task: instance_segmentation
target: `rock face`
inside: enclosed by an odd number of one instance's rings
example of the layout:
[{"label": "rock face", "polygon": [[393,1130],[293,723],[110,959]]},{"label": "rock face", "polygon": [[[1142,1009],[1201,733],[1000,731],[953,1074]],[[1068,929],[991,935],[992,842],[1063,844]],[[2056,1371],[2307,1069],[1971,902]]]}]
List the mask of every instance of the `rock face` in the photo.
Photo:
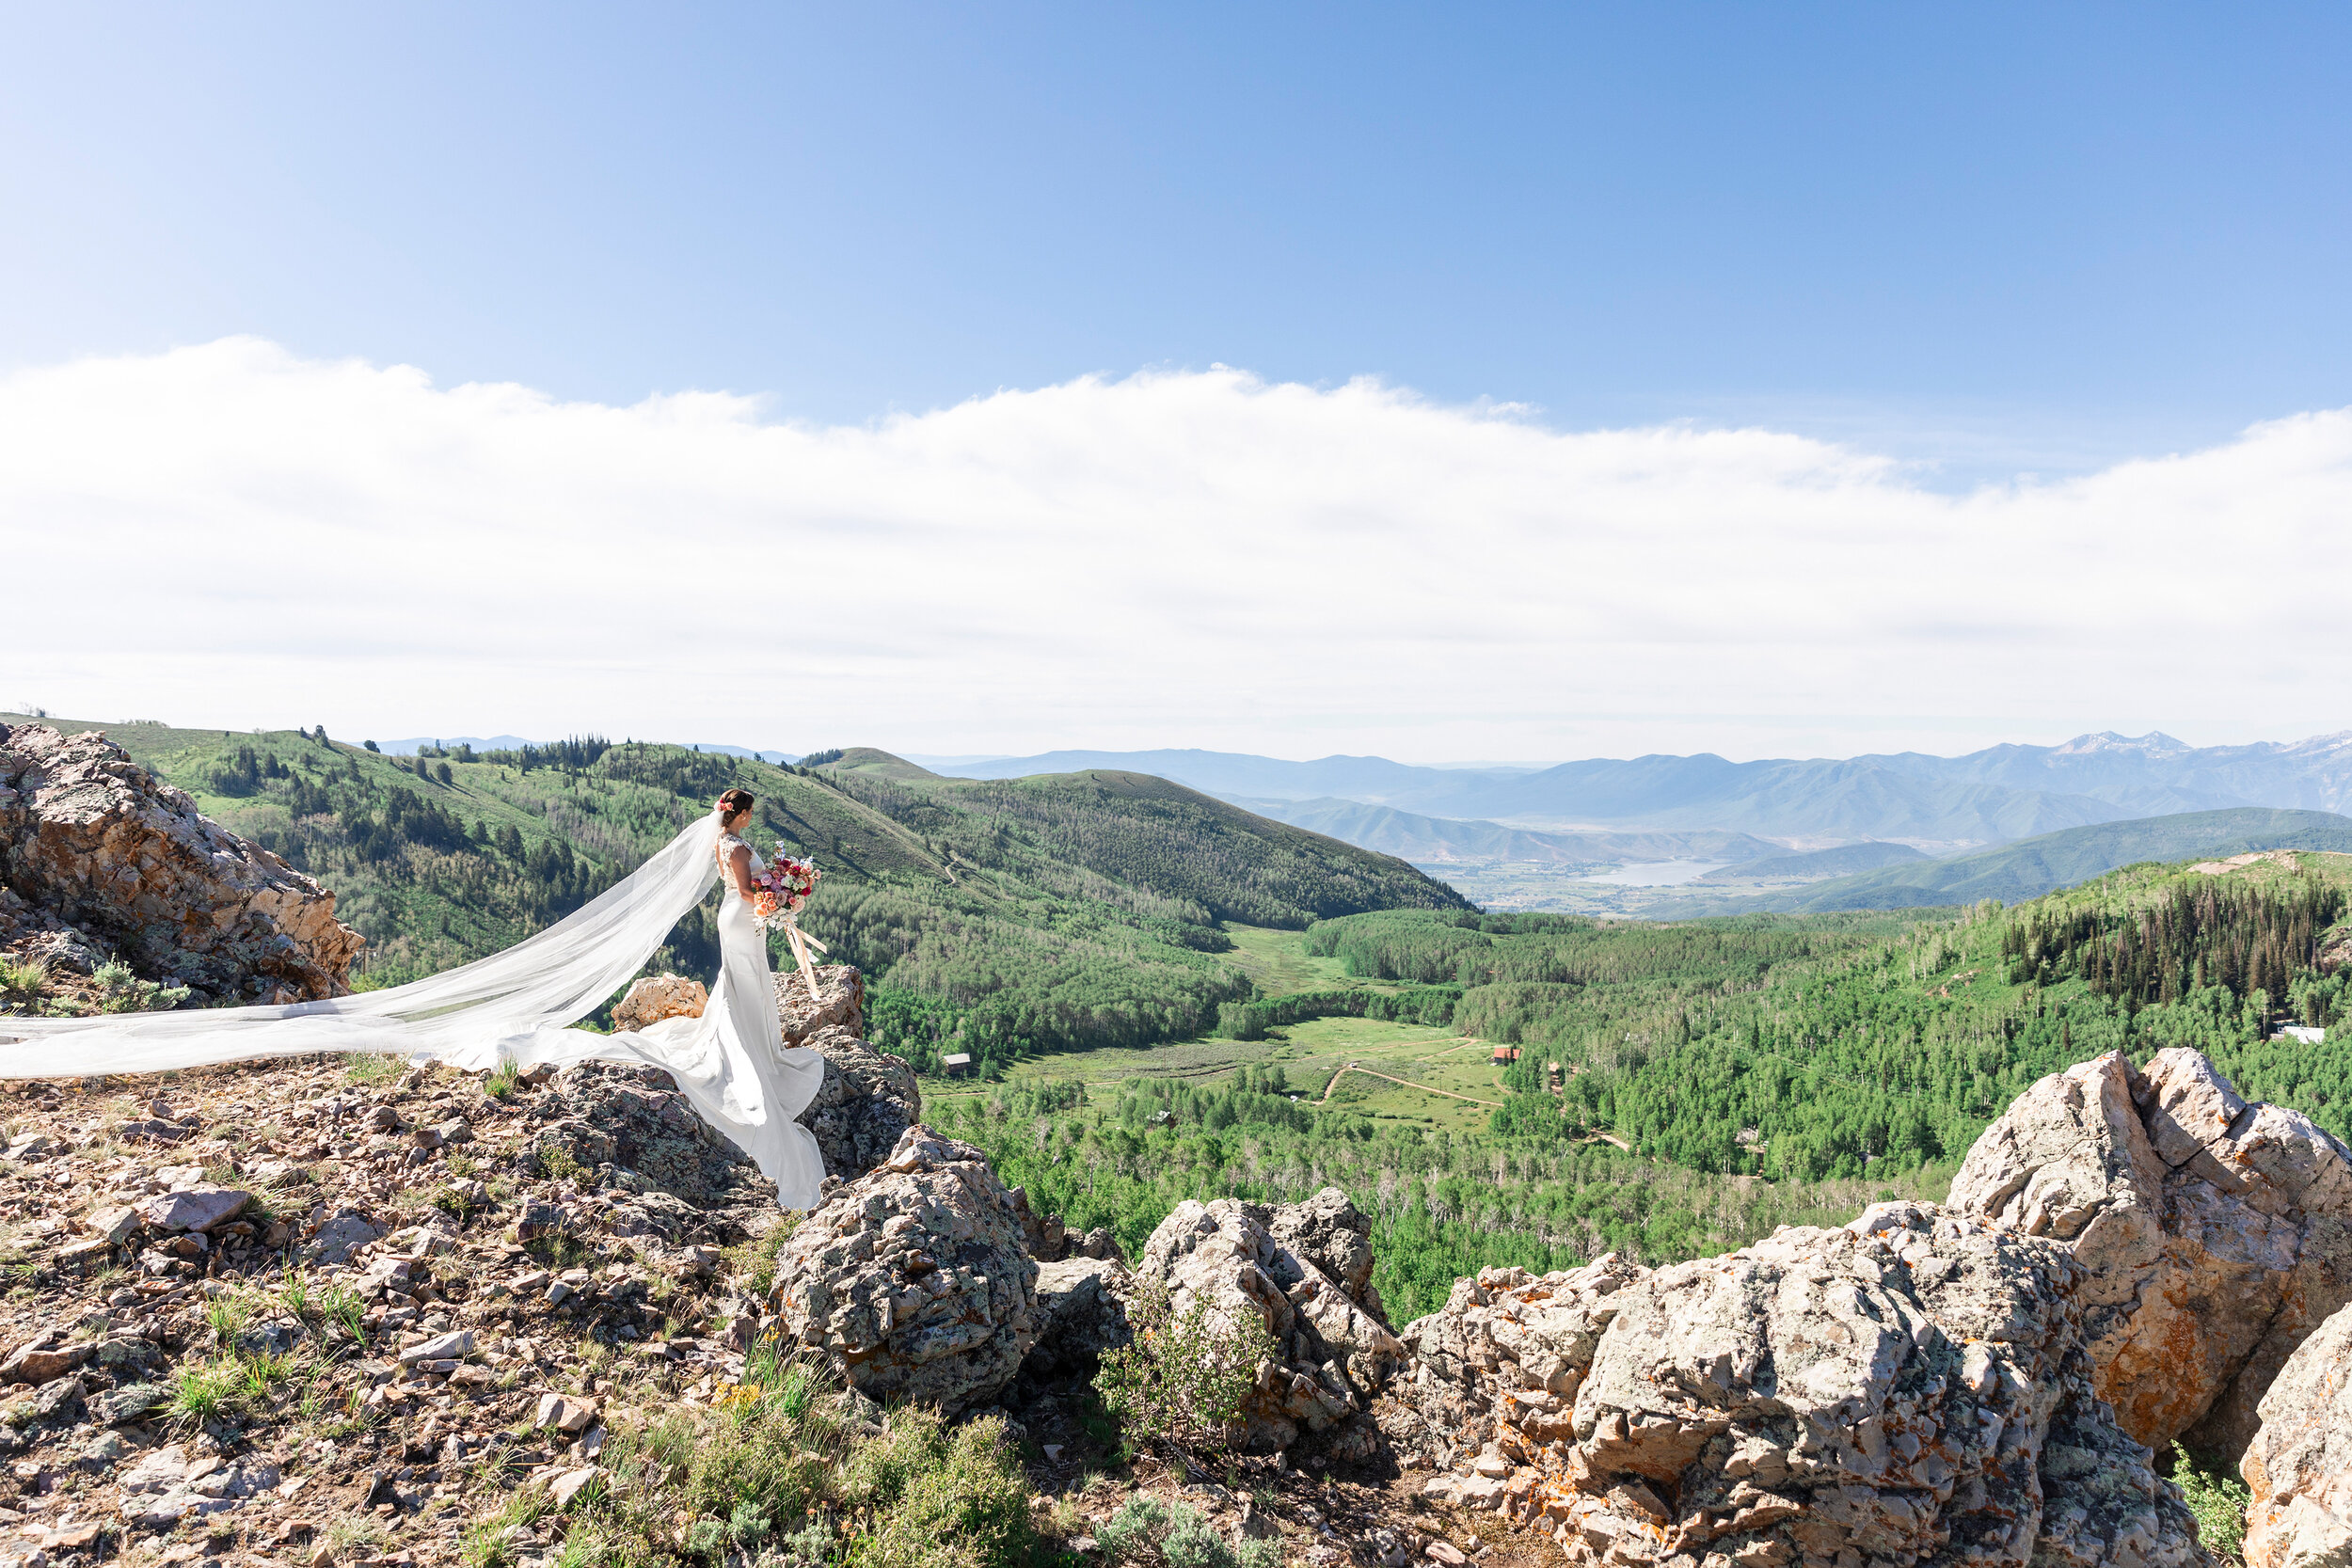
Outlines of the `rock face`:
[{"label": "rock face", "polygon": [[2230,1460],[2243,1453],[2258,1424],[2257,1404],[2289,1354],[2352,1295],[2352,1153],[2299,1113],[2243,1101],[2200,1053],[2177,1048],[2160,1052],[2141,1073],[2114,1053],[2039,1081],[1976,1142],[1952,1182],[1950,1207],[2064,1245],[2090,1274],[2080,1296],[2099,1389],[2130,1436],[2156,1447],[2179,1439]]},{"label": "rock face", "polygon": [[1289,1448],[1304,1432],[1323,1433],[1362,1412],[1404,1360],[1404,1346],[1378,1317],[1377,1297],[1370,1291],[1370,1225],[1338,1189],[1327,1187],[1303,1205],[1266,1206],[1228,1199],[1184,1202],[1154,1230],[1134,1270],[1136,1283],[1163,1288],[1179,1318],[1204,1301],[1213,1316],[1238,1323],[1246,1313],[1263,1323],[1276,1342],[1279,1359],[1262,1368],[1257,1386],[1244,1402],[1245,1448],[1262,1452]]},{"label": "rock face", "polygon": [[[652,1067],[590,1062],[564,1069],[529,1104],[535,1126],[527,1146],[532,1163],[549,1173],[575,1169],[587,1185],[645,1196],[651,1188],[703,1210],[772,1207],[774,1194],[747,1155],[698,1116],[666,1072]],[[657,1229],[668,1229],[657,1214],[651,1218]]]},{"label": "rock face", "polygon": [[2288,1357],[2260,1402],[2261,1428],[2245,1453],[2240,1469],[2252,1494],[2244,1553],[2249,1568],[2320,1568],[2352,1561],[2352,1307],[2334,1313]]},{"label": "rock face", "polygon": [[902,1398],[938,1406],[947,1416],[988,1402],[1010,1384],[1035,1341],[1038,1267],[1026,1255],[1013,1201],[978,1149],[916,1126],[909,1129],[881,1165],[845,1185],[798,1227],[778,1255],[771,1300],[787,1339],[827,1356],[860,1392],[880,1402]]},{"label": "rock face", "polygon": [[87,973],[118,957],[146,980],[188,987],[200,1002],[288,1003],[349,994],[348,973],[364,939],[334,918],[335,895],[277,857],[199,815],[187,795],[155,779],[98,733],[68,736],[46,725],[0,726],[0,944],[34,953],[56,966]]},{"label": "rock face", "polygon": [[818,1094],[797,1118],[817,1138],[828,1175],[850,1179],[867,1172],[889,1156],[900,1138],[921,1119],[921,1096],[914,1069],[901,1058],[876,1051],[863,1039],[863,976],[850,965],[818,966],[816,996],[796,970],[778,974],[776,981],[785,1044],[817,1049],[826,1060],[825,1079]]},{"label": "rock face", "polygon": [[707,988],[700,982],[671,974],[638,978],[612,1011],[612,1022],[615,1031],[636,1031],[671,1017],[700,1017],[708,1000]]},{"label": "rock face", "polygon": [[787,1046],[810,1043],[811,1037],[825,1029],[841,1029],[855,1037],[863,1037],[864,976],[851,965],[815,965],[815,992],[795,966],[778,970],[774,975],[783,1037]]},{"label": "rock face", "polygon": [[1514,1268],[1458,1282],[1447,1307],[1404,1331],[1420,1355],[1408,1413],[1432,1444],[1479,1445],[1469,1474],[1439,1478],[1428,1491],[1550,1532],[1573,1560],[1764,1568],[1917,1562],[2185,1568],[2203,1562],[2185,1504],[2097,1398],[2074,1300],[2085,1275],[2061,1246],[1907,1203],[1879,1206],[1845,1229],[1790,1228],[1731,1255],[1645,1272],[1606,1258],[1581,1270],[1534,1278]]}]

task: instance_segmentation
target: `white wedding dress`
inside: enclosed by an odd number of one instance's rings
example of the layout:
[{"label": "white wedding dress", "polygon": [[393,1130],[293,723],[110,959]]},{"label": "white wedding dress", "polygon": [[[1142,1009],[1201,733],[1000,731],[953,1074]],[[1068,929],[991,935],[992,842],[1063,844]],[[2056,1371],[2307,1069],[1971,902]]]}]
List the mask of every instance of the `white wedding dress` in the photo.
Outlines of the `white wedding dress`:
[{"label": "white wedding dress", "polygon": [[[754,1158],[787,1210],[813,1208],[824,1172],[817,1141],[795,1119],[822,1087],[824,1060],[813,1048],[784,1049],[764,931],[718,860],[743,842],[722,832],[714,814],[689,827],[636,872],[565,919],[504,951],[408,985],[324,1001],[280,1006],[128,1014],[75,1019],[0,1019],[0,1079],[145,1073],[223,1062],[323,1052],[381,1051],[482,1071],[508,1059],[521,1066],[607,1060],[646,1063],[667,1070],[700,1115]],[[718,920],[723,963],[702,1017],[666,1020],[643,1031],[607,1035],[573,1028],[630,979],[715,881],[725,886]]]}]

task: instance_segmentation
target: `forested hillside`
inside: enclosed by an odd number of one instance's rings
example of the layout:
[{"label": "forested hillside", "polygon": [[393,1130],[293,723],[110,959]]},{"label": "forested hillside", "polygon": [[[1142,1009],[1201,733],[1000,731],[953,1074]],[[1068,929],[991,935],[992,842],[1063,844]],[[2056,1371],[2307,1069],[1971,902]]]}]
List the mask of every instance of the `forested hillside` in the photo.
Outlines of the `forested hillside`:
[{"label": "forested hillside", "polygon": [[1219,1080],[1089,1086],[1041,1079],[953,1107],[961,1124],[1051,1204],[1083,1222],[1145,1229],[1177,1199],[1230,1190],[1283,1198],[1335,1179],[1380,1220],[1383,1291],[1406,1313],[1434,1307],[1452,1275],[1487,1262],[1555,1267],[1613,1248],[1654,1261],[1734,1246],[1791,1220],[1840,1223],[1873,1196],[1940,1197],[1961,1155],[2007,1103],[2038,1077],[2114,1048],[2140,1060],[2169,1044],[2201,1049],[2248,1094],[2302,1109],[2340,1136],[2352,1137],[2352,1058],[2340,1044],[2271,1037],[2284,1022],[2352,1027],[2352,856],[2305,853],[2203,874],[2181,865],[2137,867],[2022,907],[1606,925],[1563,916],[1391,911],[1338,918],[1310,927],[1306,944],[1359,980],[1460,990],[1453,1026],[1481,1042],[1518,1045],[1478,1127],[1445,1127],[1394,1112],[1368,1117],[1340,1098],[1326,1068],[1298,1104],[1258,1066]]},{"label": "forested hillside", "polygon": [[[340,913],[370,939],[359,984],[397,984],[509,945],[612,885],[733,784],[760,797],[754,840],[816,857],[827,875],[803,923],[872,979],[876,1037],[926,1064],[944,1047],[999,1061],[1031,1051],[1142,1043],[1196,1034],[1250,990],[1218,922],[1299,927],[1317,917],[1397,905],[1462,909],[1460,896],[1404,863],[1261,818],[1166,782],[1113,773],[991,784],[940,780],[882,752],[847,752],[848,768],[796,768],[675,747],[587,739],[487,752],[431,748],[403,758],[304,731],[240,735],[144,724],[102,726],[136,759],[196,797],[201,809],[336,889]],[[716,967],[715,932],[707,910],[683,922],[653,964],[695,974]]]}]

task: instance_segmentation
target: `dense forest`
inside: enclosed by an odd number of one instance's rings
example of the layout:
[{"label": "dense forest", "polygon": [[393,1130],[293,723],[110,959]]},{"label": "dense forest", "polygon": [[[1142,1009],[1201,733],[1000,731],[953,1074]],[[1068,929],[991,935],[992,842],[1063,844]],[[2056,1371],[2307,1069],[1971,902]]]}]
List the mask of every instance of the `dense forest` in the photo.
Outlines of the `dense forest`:
[{"label": "dense forest", "polygon": [[2299,866],[2256,865],[2214,879],[2173,867],[2135,867],[2018,908],[1812,917],[1746,917],[1666,926],[1424,911],[1374,912],[1318,923],[1305,940],[1356,975],[1401,984],[1393,995],[1460,993],[1453,1016],[1463,1033],[1526,1047],[1503,1074],[1508,1094],[1477,1132],[1454,1132],[1301,1098],[1277,1064],[1207,1084],[1144,1078],[1105,1093],[1041,1077],[939,1105],[938,1112],[1073,1223],[1112,1225],[1133,1243],[1184,1196],[1291,1198],[1335,1181],[1377,1217],[1381,1288],[1401,1317],[1434,1307],[1454,1275],[1492,1262],[1557,1267],[1615,1249],[1656,1262],[1736,1246],[1783,1223],[1839,1223],[1878,1196],[1940,1197],[1961,1155],[2017,1093],[2042,1075],[2114,1048],[2139,1059],[2173,1043],[2202,1049],[2249,1095],[2301,1108],[2339,1136],[2352,1136],[2352,1061],[2339,1046],[2278,1036],[2283,1022],[2352,1026],[2352,931],[2343,925],[2352,858],[2311,855]]}]

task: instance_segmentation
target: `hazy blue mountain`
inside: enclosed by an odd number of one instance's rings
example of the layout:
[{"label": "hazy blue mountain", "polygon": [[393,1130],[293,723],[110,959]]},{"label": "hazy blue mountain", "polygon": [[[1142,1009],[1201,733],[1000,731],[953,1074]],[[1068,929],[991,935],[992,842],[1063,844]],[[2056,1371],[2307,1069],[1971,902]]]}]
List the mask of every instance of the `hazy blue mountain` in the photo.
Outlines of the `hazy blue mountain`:
[{"label": "hazy blue mountain", "polygon": [[2060,832],[1951,859],[1898,865],[1759,897],[1687,912],[1719,913],[1760,910],[1812,911],[1902,908],[1967,903],[1990,897],[2011,903],[2074,885],[2131,863],[2210,858],[2261,849],[2288,848],[2352,852],[2352,816],[2311,811],[2235,808],[2112,822]]},{"label": "hazy blue mountain", "polygon": [[2057,747],[1997,746],[1952,759],[1908,753],[1862,758],[1918,776],[1982,783],[2015,788],[2089,795],[2143,815],[2253,805],[2336,812],[2352,806],[2352,730],[2291,742],[2195,749],[2158,731],[2132,738],[2109,732],[2083,735]]},{"label": "hazy blue mountain", "polygon": [[1069,752],[973,764],[950,769],[962,776],[998,778],[1100,768],[1147,771],[1230,800],[1308,801],[1333,797],[1434,817],[1552,832],[1589,830],[1718,830],[1763,836],[1895,840],[1947,846],[2006,841],[2108,821],[2245,806],[2321,810],[2352,809],[2352,731],[2291,743],[2194,749],[2160,733],[2132,738],[2101,732],[2050,747],[2003,745],[1951,758],[1902,753],[1839,759],[1768,759],[1738,764],[1712,754],[1582,760],[1543,768],[1448,768],[1405,765],[1375,757],[1335,756],[1303,762],[1204,751]]},{"label": "hazy blue mountain", "polygon": [[1698,879],[1702,882],[1739,881],[1744,882],[1766,879],[1818,879],[1849,876],[1887,866],[1927,861],[1929,857],[1908,845],[1887,842],[1867,842],[1800,853],[1774,855],[1723,868]]},{"label": "hazy blue mountain", "polygon": [[1717,832],[1555,833],[1512,828],[1487,821],[1431,817],[1388,807],[1329,798],[1300,801],[1234,798],[1231,802],[1268,817],[1426,866],[1460,861],[1498,861],[1579,864],[1677,859],[1740,861],[1782,854],[1781,847],[1748,834]]}]

